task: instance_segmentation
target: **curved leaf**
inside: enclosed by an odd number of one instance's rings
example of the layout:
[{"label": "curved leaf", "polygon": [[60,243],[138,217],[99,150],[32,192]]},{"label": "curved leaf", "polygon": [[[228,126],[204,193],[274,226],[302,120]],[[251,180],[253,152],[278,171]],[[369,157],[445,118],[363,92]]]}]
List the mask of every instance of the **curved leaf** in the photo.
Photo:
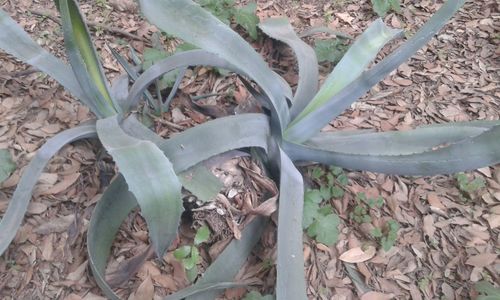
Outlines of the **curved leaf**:
[{"label": "curved leaf", "polygon": [[[133,118],[126,119],[123,124],[124,130],[133,136],[137,135],[158,144],[161,150],[170,158],[176,172],[180,173],[197,164],[207,159],[206,154],[211,156],[239,148],[256,147],[267,149],[267,135],[269,131],[268,118],[261,114],[245,114],[213,120],[188,130],[168,140],[164,141]],[[113,299],[119,299],[104,279],[104,272],[112,243],[120,225],[132,209],[136,206],[133,194],[127,191],[125,179],[120,175],[110,185],[97,204],[91,219],[87,235],[87,244],[89,255],[89,262],[97,282],[108,298]],[[206,137],[216,133],[215,138],[207,145],[198,137]],[[258,238],[256,234],[242,235],[242,240]],[[204,275],[210,278],[220,278],[218,274],[210,275],[209,271]],[[226,256],[221,256],[219,264],[224,262]],[[249,231],[254,229],[253,224],[248,226]],[[225,273],[231,274],[239,269],[235,271],[226,270]],[[184,149],[193,149],[188,153],[184,153]],[[238,246],[230,246],[226,251]],[[236,248],[235,252],[240,252],[241,248]],[[211,147],[213,147],[212,151],[205,151]],[[248,243],[241,241],[239,245]]]},{"label": "curved leaf", "polygon": [[445,3],[415,35],[376,65],[369,70],[365,72],[338,93],[332,97],[320,108],[313,111],[299,121],[295,121],[292,129],[291,125],[287,130],[286,135],[289,140],[294,142],[307,140],[318,132],[334,118],[340,114],[354,102],[371,88],[413,55],[417,51],[429,41],[437,32],[453,15],[463,4],[466,0],[450,0]]},{"label": "curved leaf", "polygon": [[181,197],[181,185],[168,158],[158,148],[155,144],[149,141],[136,139],[126,134],[119,125],[117,115],[102,120],[98,120],[96,126],[99,138],[106,149],[112,156],[126,180],[131,191],[137,199],[143,215],[147,223],[149,231],[156,253],[160,258],[176,236],[183,208]]},{"label": "curved leaf", "polygon": [[402,175],[428,175],[447,174],[476,169],[486,166],[496,164],[500,162],[500,125],[497,125],[474,137],[463,140],[449,146],[415,154],[401,155],[372,155],[368,154],[360,155],[332,151],[327,148],[331,145],[324,145],[324,147],[314,147],[289,143],[285,143],[284,149],[294,161],[313,161],[355,170],[364,170],[382,173]]},{"label": "curved leaf", "polygon": [[471,122],[468,126],[464,124],[451,123],[438,126],[425,126],[414,129],[416,130],[402,131],[376,132],[368,133],[355,131],[346,133],[342,135],[337,132],[321,132],[309,140],[305,144],[314,148],[326,148],[331,151],[352,154],[385,155],[404,155],[430,151],[434,147],[455,143],[465,139],[479,135],[495,125],[499,125],[500,121],[492,121],[488,123],[476,124]]},{"label": "curved leaf", "polygon": [[53,78],[57,81],[76,97],[89,107],[95,113],[96,109],[91,101],[87,98],[70,67],[35,43],[27,33],[11,18],[0,8],[0,48],[10,54],[28,64],[32,65]]},{"label": "curved leaf", "polygon": [[110,95],[108,88],[108,84],[105,78],[104,73],[89,35],[88,29],[79,10],[78,6],[74,0],[60,0],[58,6],[61,14],[65,45],[69,60],[75,75],[83,90],[95,105],[98,111],[94,112],[100,117],[108,117],[116,114],[119,106],[114,103]]},{"label": "curved leaf", "polygon": [[92,213],[87,234],[87,248],[90,266],[95,280],[106,297],[113,300],[119,300],[120,298],[107,283],[105,279],[105,271],[108,258],[110,254],[112,244],[120,226],[131,211],[137,206],[137,202],[133,194],[128,191],[128,186],[123,176],[120,173],[111,183],[105,191],[96,205]]},{"label": "curved leaf", "polygon": [[[158,146],[173,163],[175,171],[179,172],[193,166],[192,161],[194,157],[199,161],[203,161],[211,157],[231,150],[248,147],[259,147],[267,150],[267,140],[269,136],[269,120],[264,114],[245,114],[241,115],[230,116],[210,121],[189,129],[180,134],[176,135],[171,138],[158,143]],[[137,126],[132,125],[133,120],[126,120],[123,125],[124,130],[129,134],[133,136],[140,137],[144,130],[137,130]]]},{"label": "curved leaf", "polygon": [[304,269],[303,247],[302,234],[303,236],[302,225],[304,193],[304,188],[302,176],[284,151],[280,149],[280,190],[279,203],[278,226],[277,249],[277,277],[276,290],[277,300],[291,300],[295,299],[300,300],[307,299],[306,290],[306,285]]},{"label": "curved leaf", "polygon": [[[230,283],[234,286],[222,286],[219,284],[232,280],[237,274],[249,256],[252,250],[259,240],[267,223],[264,217],[257,217],[242,230],[242,238],[239,240],[233,240],[207,269],[201,278],[192,286],[166,297],[165,300],[170,300],[181,299],[188,296],[187,300],[198,300],[215,299],[221,293],[221,289],[229,288],[233,288],[238,284]],[[205,289],[210,288],[210,290]]]},{"label": "curved leaf", "polygon": [[[381,19],[378,19],[372,23],[354,43],[340,61],[335,67],[332,73],[328,76],[320,90],[306,107],[294,121],[290,124],[290,128],[304,117],[322,106],[341,90],[354,80],[360,76],[361,74],[375,58],[378,53],[383,46],[401,33],[401,30],[392,29],[386,26]],[[294,136],[289,135],[290,140],[302,142],[303,140]]]},{"label": "curved leaf", "polygon": [[269,98],[272,105],[273,117],[279,136],[289,122],[289,112],[286,100],[287,91],[289,87],[283,84],[283,80],[269,68],[262,58],[254,51],[252,47],[228,26],[192,1],[188,0],[140,0],[141,10],[149,21],[164,31],[172,34],[191,44],[215,54],[241,69],[261,87]]},{"label": "curved leaf", "polygon": [[15,236],[21,224],[31,198],[32,192],[35,185],[44,168],[50,159],[65,145],[77,140],[96,136],[96,129],[93,123],[88,125],[83,125],[70,129],[64,131],[51,138],[41,147],[25,169],[6,211],[0,222],[0,255],[3,254]]},{"label": "curved leaf", "polygon": [[285,43],[293,49],[297,57],[299,68],[299,80],[292,107],[290,112],[292,119],[296,116],[306,107],[310,100],[312,100],[318,89],[318,63],[315,52],[312,48],[298,37],[289,22],[287,18],[270,18],[258,24],[262,31],[271,37]]}]

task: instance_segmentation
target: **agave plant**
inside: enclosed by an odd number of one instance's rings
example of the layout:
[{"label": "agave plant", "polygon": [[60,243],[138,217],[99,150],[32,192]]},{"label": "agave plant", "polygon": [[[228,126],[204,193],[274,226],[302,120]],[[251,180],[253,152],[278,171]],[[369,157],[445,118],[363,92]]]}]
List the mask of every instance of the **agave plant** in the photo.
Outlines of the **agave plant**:
[{"label": "agave plant", "polygon": [[[307,299],[303,260],[302,238],[303,178],[293,163],[299,161],[324,163],[349,169],[405,175],[430,175],[470,170],[500,162],[500,121],[481,121],[427,126],[404,132],[321,132],[322,128],[430,40],[466,1],[448,0],[419,31],[377,64],[366,70],[382,47],[402,32],[387,27],[381,20],[374,21],[357,39],[320,88],[318,88],[318,65],[314,50],[298,37],[285,18],[272,18],[261,23],[260,28],[266,34],[289,45],[296,52],[299,68],[299,80],[295,94],[281,77],[271,70],[250,45],[229,27],[190,0],[140,0],[140,7],[146,18],[160,29],[200,48],[171,56],[144,71],[129,89],[126,75],[110,88],[75,0],[58,0],[57,4],[61,15],[67,52],[71,68],[41,48],[4,12],[0,10],[0,48],[55,78],[96,115],[97,120],[63,132],[50,139],[39,150],[24,172],[0,225],[0,254],[6,250],[21,223],[38,176],[50,158],[64,145],[79,139],[97,137],[118,165],[120,173],[107,188],[93,212],[87,234],[89,261],[96,281],[109,299],[120,299],[104,279],[104,271],[113,241],[120,224],[138,204],[147,223],[151,241],[158,256],[162,256],[177,235],[177,229],[182,212],[181,186],[195,191],[200,183],[187,180],[185,174],[203,166],[201,162],[209,158],[234,149],[256,149],[266,156],[265,162],[280,187],[277,244],[277,270],[276,299]],[[197,65],[211,66],[231,70],[247,80],[247,87],[261,103],[264,113],[234,115],[209,121],[164,141],[129,114],[137,106],[148,86],[165,73]],[[165,299],[214,299],[223,289],[240,285],[232,281],[260,237],[266,218],[259,216],[244,228],[241,239],[231,242],[194,285]]]}]

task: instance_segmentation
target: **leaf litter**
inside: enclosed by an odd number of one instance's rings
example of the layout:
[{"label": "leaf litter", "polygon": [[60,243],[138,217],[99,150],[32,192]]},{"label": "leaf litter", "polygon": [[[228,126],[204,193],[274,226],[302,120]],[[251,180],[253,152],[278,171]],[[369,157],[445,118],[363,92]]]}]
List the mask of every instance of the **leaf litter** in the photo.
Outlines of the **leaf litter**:
[{"label": "leaf litter", "polygon": [[[340,218],[338,242],[329,247],[308,237],[303,244],[309,299],[465,299],[477,297],[474,285],[481,280],[499,283],[500,264],[498,249],[500,218],[500,166],[469,172],[467,178],[484,178],[485,186],[471,193],[462,191],[454,176],[410,178],[347,171],[349,182],[343,197],[332,201]],[[495,21],[499,16],[496,1],[487,0],[480,3],[470,2],[432,42],[404,65],[324,130],[378,128],[385,130],[402,130],[425,124],[476,119],[500,119],[497,61],[499,55]],[[0,258],[0,298],[5,299],[103,299],[88,271],[83,237],[92,209],[102,190],[97,161],[102,161],[92,141],[84,141],[67,147],[53,159],[45,170],[23,226],[5,255]],[[252,214],[272,215],[276,208],[277,188],[254,160],[238,157],[213,169],[225,184],[214,202],[203,204],[189,194],[184,194],[192,212],[183,223],[178,240],[161,261],[148,255],[146,223],[136,211],[122,226],[114,245],[108,273],[130,267],[128,283],[116,286],[121,296],[131,299],[155,299],[189,285],[184,268],[171,254],[177,246],[191,243],[198,226],[208,225],[214,233],[205,247],[200,248],[202,272],[230,240],[237,237],[241,227]],[[91,118],[88,109],[81,106],[51,80],[33,71],[4,54],[0,54],[0,149],[8,149],[18,169],[0,185],[0,212],[4,212],[20,173],[45,139],[66,128],[74,126]],[[153,119],[155,130],[165,137],[222,114],[253,110],[248,94],[237,78],[222,79],[203,67],[188,71],[181,85],[181,96],[174,99],[172,111],[164,114],[163,119]],[[311,26],[324,25],[356,37],[374,16],[367,1],[276,1],[258,1],[257,16],[287,15],[299,31]],[[90,21],[112,24],[140,38],[129,40],[121,35],[94,27],[94,36],[106,70],[112,77],[116,75],[116,64],[104,44],[110,44],[126,55],[125,41],[141,54],[149,45],[145,41],[155,29],[136,17],[136,8],[131,1],[110,1],[102,6],[94,5],[93,1],[81,1],[82,9]],[[28,17],[23,11],[55,10],[51,1],[23,1],[4,1],[1,6],[31,33],[39,43],[60,57],[64,57],[57,25],[49,18]],[[274,259],[276,235],[274,225],[269,225],[253,254],[237,276],[238,280],[248,282],[263,295],[272,293],[275,279]],[[423,0],[417,2],[404,0],[401,14],[388,14],[384,20],[393,26],[414,32],[442,2]],[[294,53],[269,39],[253,43],[292,85],[297,82]],[[358,224],[349,219],[358,191],[383,197],[386,203],[380,210],[369,210],[372,223]],[[370,233],[373,228],[386,223],[391,218],[400,224],[394,246],[386,252]],[[227,299],[243,298],[247,289],[233,289],[224,293]],[[201,96],[215,93],[193,105],[185,95]],[[332,64],[327,62],[320,66],[322,77],[326,75]],[[354,263],[349,270],[344,261]],[[385,55],[392,44],[379,55]]]}]

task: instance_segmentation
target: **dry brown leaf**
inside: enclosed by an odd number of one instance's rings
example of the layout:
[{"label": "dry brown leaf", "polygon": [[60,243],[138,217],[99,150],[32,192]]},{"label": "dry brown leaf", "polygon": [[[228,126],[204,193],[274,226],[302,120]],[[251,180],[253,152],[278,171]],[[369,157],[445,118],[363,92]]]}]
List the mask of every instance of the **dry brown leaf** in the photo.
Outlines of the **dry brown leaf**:
[{"label": "dry brown leaf", "polygon": [[340,255],[339,259],[345,262],[352,263],[360,263],[366,261],[370,259],[375,255],[376,251],[375,247],[372,246],[368,246],[365,250],[364,252],[361,247],[356,247],[349,250]]},{"label": "dry brown leaf", "polygon": [[102,297],[94,294],[90,292],[85,295],[85,297],[81,300],[108,300],[104,297]]},{"label": "dry brown leaf", "polygon": [[75,216],[76,215],[72,214],[70,215],[64,216],[51,220],[50,220],[34,229],[35,234],[36,233],[42,234],[55,233],[60,233],[66,231],[70,225],[71,224],[75,221]]},{"label": "dry brown leaf", "polygon": [[79,281],[83,278],[88,264],[88,260],[86,260],[72,272],[67,275],[66,279],[72,281],[78,282]]},{"label": "dry brown leaf", "polygon": [[40,214],[46,211],[48,207],[45,203],[37,202],[31,202],[29,205],[27,210],[28,214],[32,214],[32,215],[36,214]]},{"label": "dry brown leaf", "polygon": [[488,222],[492,230],[500,226],[500,215],[494,214],[490,214],[492,215],[483,215],[483,216]]},{"label": "dry brown leaf", "polygon": [[466,262],[466,264],[474,266],[479,268],[491,265],[495,260],[497,256],[497,254],[489,253],[483,253],[473,256],[469,257]]},{"label": "dry brown leaf", "polygon": [[395,298],[394,294],[388,294],[372,291],[371,291],[364,294],[359,298],[362,300],[388,300],[393,299]]},{"label": "dry brown leaf", "polygon": [[64,191],[77,181],[80,176],[80,173],[74,173],[63,177],[63,179],[52,187],[46,190],[41,192],[40,195],[48,195],[57,194]]},{"label": "dry brown leaf", "polygon": [[147,276],[145,280],[141,283],[137,290],[133,295],[133,296],[128,299],[132,300],[152,300],[154,296],[154,287],[150,276]]},{"label": "dry brown leaf", "polygon": [[426,215],[423,219],[423,225],[424,233],[432,239],[433,237],[434,239],[434,233],[436,229],[434,226],[434,220],[432,215]]}]

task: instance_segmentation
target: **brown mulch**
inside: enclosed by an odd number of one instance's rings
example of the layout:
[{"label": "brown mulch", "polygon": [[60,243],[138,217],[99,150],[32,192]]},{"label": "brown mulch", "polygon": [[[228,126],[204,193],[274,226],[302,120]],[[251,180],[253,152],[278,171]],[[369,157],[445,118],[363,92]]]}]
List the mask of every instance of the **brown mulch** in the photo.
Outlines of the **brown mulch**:
[{"label": "brown mulch", "polygon": [[[461,192],[454,176],[411,178],[361,172],[348,172],[349,183],[344,198],[332,202],[343,222],[339,242],[330,248],[306,237],[304,247],[309,299],[359,299],[361,294],[340,256],[350,249],[370,245],[377,249],[372,258],[352,265],[373,292],[362,299],[467,299],[476,297],[473,284],[481,280],[499,283],[500,165],[466,173],[469,178],[483,178],[487,186],[469,194]],[[495,1],[469,2],[431,42],[335,121],[325,130],[374,128],[382,130],[402,130],[425,124],[459,121],[500,119],[499,58],[499,4]],[[113,171],[113,167],[94,142],[84,140],[65,147],[47,166],[37,186],[25,220],[13,243],[0,259],[0,299],[102,299],[88,267],[84,237],[92,210],[104,188],[106,172]],[[23,169],[46,139],[61,131],[91,118],[88,109],[78,103],[54,81],[5,54],[0,52],[0,148],[9,148],[19,168],[8,180],[0,185],[0,213],[4,212]],[[225,186],[212,206],[197,208],[181,228],[178,244],[190,243],[194,233],[191,223],[199,225],[205,221],[214,232],[219,232],[202,251],[202,270],[231,237],[239,235],[236,221],[243,217],[249,203],[256,206],[275,195],[275,188],[256,163],[248,158],[232,159],[217,168]],[[111,78],[122,72],[106,45],[116,48],[126,56],[128,43],[141,54],[155,29],[141,20],[132,1],[81,1],[82,9],[93,23],[93,35],[106,71]],[[225,114],[246,101],[248,94],[238,79],[231,76],[226,80],[203,67],[188,73],[181,87],[183,93],[174,102],[173,109],[160,119],[153,119],[157,133],[167,136],[218,116],[213,110],[201,112],[186,101],[187,95],[220,94],[203,100],[203,105],[222,107]],[[325,25],[357,37],[375,17],[367,1],[275,1],[258,1],[260,19],[277,15],[287,15],[295,27],[301,30],[309,26]],[[127,299],[156,299],[189,284],[183,269],[170,250],[164,259],[149,259],[128,282],[116,288]],[[56,14],[52,1],[0,1],[0,6],[18,21],[38,43],[60,57],[64,57],[62,33],[53,18],[40,16],[40,12]],[[255,288],[263,293],[272,293],[274,283],[275,227],[269,226],[256,250],[239,275],[240,280],[251,280]],[[108,272],[122,269],[124,263],[146,251],[148,242],[146,225],[136,212],[123,224],[114,246]],[[443,1],[406,1],[400,14],[390,14],[383,20],[392,26],[415,32]],[[279,68],[288,82],[297,83],[294,55],[284,47],[268,39],[253,43],[272,65]],[[364,192],[370,197],[383,196],[385,204],[381,209],[370,211],[373,224],[357,224],[348,217],[355,205],[354,198],[357,192]],[[368,232],[389,219],[395,219],[400,226],[395,246],[385,253]],[[227,291],[224,299],[239,299],[246,293],[245,288]],[[324,63],[321,68],[323,79],[331,66]],[[379,58],[396,46],[394,42],[383,50]],[[173,48],[175,43],[167,41],[166,48]]]}]

